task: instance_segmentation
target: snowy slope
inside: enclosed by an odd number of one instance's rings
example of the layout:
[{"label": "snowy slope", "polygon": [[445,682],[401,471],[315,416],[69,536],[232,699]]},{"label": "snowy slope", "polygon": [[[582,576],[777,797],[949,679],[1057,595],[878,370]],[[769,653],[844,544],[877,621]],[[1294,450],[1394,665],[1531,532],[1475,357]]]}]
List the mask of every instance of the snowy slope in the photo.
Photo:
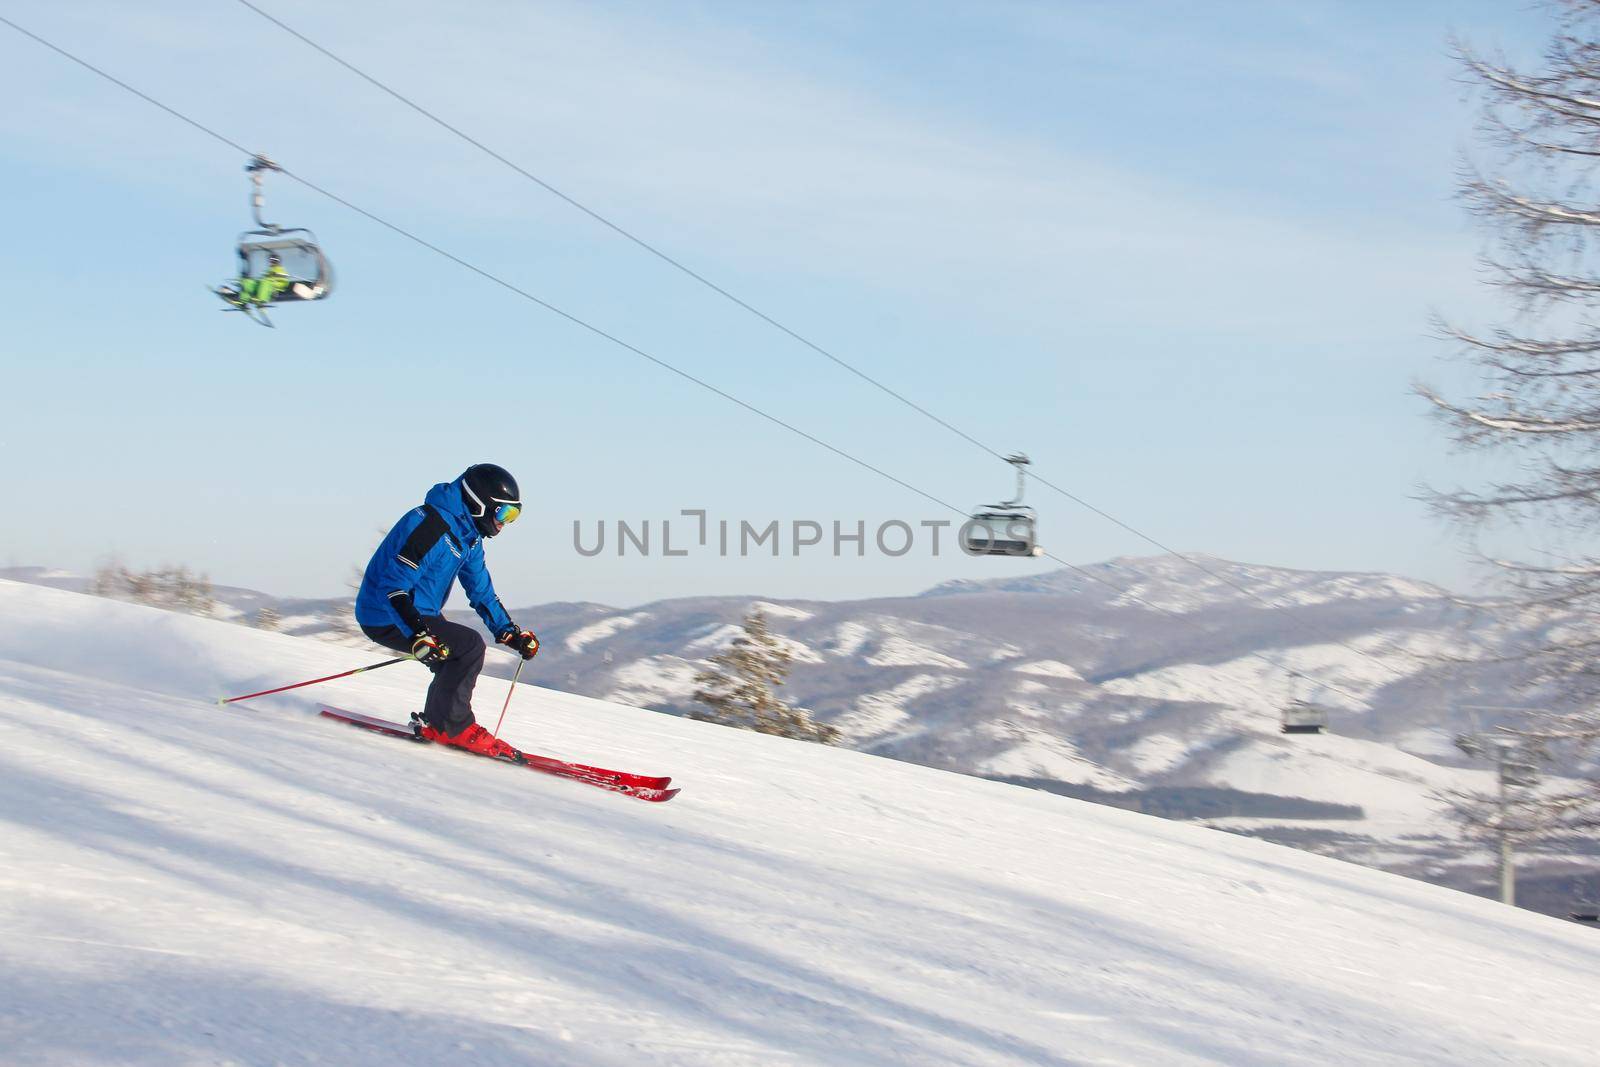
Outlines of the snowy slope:
[{"label": "snowy slope", "polygon": [[[684,794],[660,807],[433,748],[388,741],[314,718],[317,699],[397,715],[418,700],[426,675],[409,664],[226,710],[213,697],[356,665],[378,655],[0,581],[0,1061],[8,1065],[185,1064],[938,1065],[1591,1064],[1599,1041],[1600,939],[1593,931],[1404,879],[1239,837],[875,757],[750,734],[524,686],[514,697],[506,735],[527,748],[676,776]],[[505,683],[485,681],[479,706],[498,710]]]}]

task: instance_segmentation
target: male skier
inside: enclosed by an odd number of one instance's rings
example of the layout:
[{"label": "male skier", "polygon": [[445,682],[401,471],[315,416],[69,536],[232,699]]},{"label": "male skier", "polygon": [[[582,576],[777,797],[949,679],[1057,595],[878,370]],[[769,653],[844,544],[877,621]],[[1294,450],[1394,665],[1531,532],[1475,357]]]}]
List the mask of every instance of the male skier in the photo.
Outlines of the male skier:
[{"label": "male skier", "polygon": [[428,740],[503,759],[517,760],[521,754],[476,723],[471,708],[471,695],[484,661],[485,643],[475,629],[445,620],[442,613],[453,581],[459,580],[472,606],[497,640],[531,660],[540,649],[536,635],[512,622],[496,594],[484,561],[484,542],[517,518],[522,508],[517,483],[505,469],[493,464],[476,464],[452,482],[434,484],[422,505],[406,513],[383,540],[365,571],[355,606],[356,620],[368,638],[388,648],[411,653],[434,674],[421,716],[420,734]]}]

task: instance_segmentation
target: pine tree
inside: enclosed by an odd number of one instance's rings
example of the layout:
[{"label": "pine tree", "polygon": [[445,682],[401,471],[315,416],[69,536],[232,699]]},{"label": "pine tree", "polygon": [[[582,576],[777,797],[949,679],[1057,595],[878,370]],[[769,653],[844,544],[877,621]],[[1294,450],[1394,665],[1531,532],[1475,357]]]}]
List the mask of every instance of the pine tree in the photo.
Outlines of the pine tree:
[{"label": "pine tree", "polygon": [[792,660],[790,652],[771,634],[765,614],[758,608],[744,616],[742,633],[735,638],[727,650],[709,659],[713,666],[695,675],[696,691],[692,697],[710,710],[691,712],[691,718],[784,737],[830,744],[838,739],[838,730],[831,725],[815,722],[804,709],[790,706],[773,692],[787,677]]}]

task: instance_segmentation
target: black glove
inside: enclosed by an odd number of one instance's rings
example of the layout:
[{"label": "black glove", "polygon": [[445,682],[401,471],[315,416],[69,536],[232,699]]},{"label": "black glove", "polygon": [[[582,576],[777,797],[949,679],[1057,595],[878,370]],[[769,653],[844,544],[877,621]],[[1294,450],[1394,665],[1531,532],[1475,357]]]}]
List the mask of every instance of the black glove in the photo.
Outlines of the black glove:
[{"label": "black glove", "polygon": [[536,635],[530,631],[522,629],[514,623],[501,631],[497,638],[498,642],[504,644],[521,655],[524,660],[530,660],[536,656],[541,645]]},{"label": "black glove", "polygon": [[450,657],[450,649],[425,628],[412,635],[412,654],[417,660],[425,665],[433,667]]}]

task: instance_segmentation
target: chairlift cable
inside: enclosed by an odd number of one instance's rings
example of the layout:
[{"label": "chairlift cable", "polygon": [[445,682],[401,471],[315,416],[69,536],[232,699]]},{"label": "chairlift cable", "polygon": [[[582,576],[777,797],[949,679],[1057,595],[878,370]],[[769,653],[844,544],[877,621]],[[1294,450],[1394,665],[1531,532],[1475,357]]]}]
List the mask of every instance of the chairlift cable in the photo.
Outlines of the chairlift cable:
[{"label": "chairlift cable", "polygon": [[[661,249],[522,166],[248,0],[236,0],[240,4],[439,127],[446,130],[620,236],[723,297],[774,328],[995,458],[1007,463],[1009,457],[758,308]],[[1030,475],[1042,485],[1167,554],[1178,559],[1265,606],[1275,608],[1283,607],[1221,572],[1147,534],[1065,488],[1037,474]],[[1334,637],[1332,642],[1371,659],[1400,678],[1404,672]],[[1315,629],[1299,620],[1292,620],[1305,631],[1316,634]]]},{"label": "chairlift cable", "polygon": [[129,84],[30,31],[0,14],[0,21],[17,32],[78,65],[94,73],[201,132],[247,156],[253,157],[256,153],[156,99]]},{"label": "chairlift cable", "polygon": [[[948,510],[964,515],[961,509],[838,447],[777,416],[773,415],[698,377],[545,300],[319,185],[279,165],[277,171],[314,192],[578,326],[583,329],[642,358],[852,462]],[[252,158],[257,155],[235,141],[197,121],[0,15],[0,22],[233,149]]]},{"label": "chairlift cable", "polygon": [[[967,513],[960,508],[692,374],[556,306],[502,278],[280,166],[279,172],[309,189],[436,254],[594,334],[789,431],[962,517]],[[239,153],[253,157],[256,153],[100,68],[0,15],[1,23]],[[1189,621],[1179,613],[1160,606],[1054,554],[1046,552],[1042,555],[1144,607],[1182,622]],[[1340,687],[1273,662],[1264,652],[1248,652],[1291,675],[1365,703],[1363,699]]]},{"label": "chairlift cable", "polygon": [[248,0],[237,0],[242,5],[420,115],[466,142],[610,230],[795,340],[961,437],[997,459],[1005,460],[1005,456],[964,431],[761,310],[663,250],[565,192],[338,55]]}]

